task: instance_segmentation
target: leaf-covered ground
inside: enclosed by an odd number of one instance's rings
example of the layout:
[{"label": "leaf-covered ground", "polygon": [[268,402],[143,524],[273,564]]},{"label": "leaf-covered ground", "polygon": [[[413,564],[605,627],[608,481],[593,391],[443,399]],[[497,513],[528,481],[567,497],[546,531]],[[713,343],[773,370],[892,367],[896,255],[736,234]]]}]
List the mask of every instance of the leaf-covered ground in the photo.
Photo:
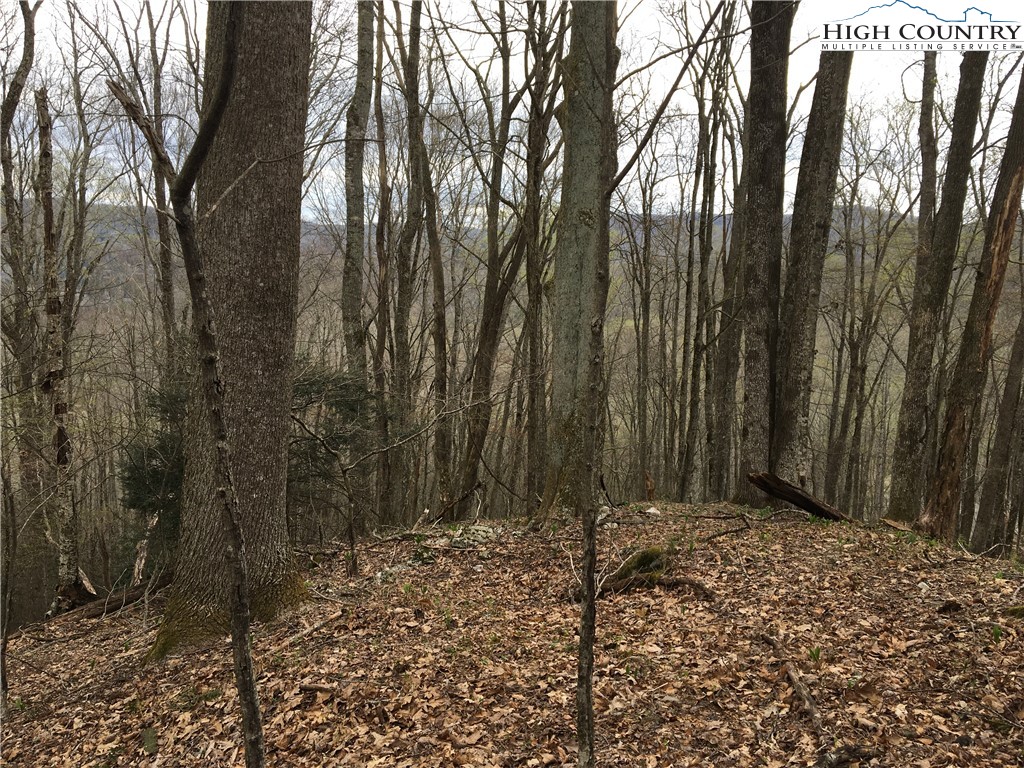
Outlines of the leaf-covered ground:
[{"label": "leaf-covered ground", "polygon": [[[666,504],[659,515],[621,509],[600,535],[601,567],[609,573],[633,546],[676,542],[674,585],[613,595],[600,600],[595,689],[600,766],[1024,766],[1024,575],[1007,563],[978,559],[891,530],[809,522],[796,512],[758,520],[726,505],[690,506]],[[363,578],[348,578],[341,558],[330,558],[309,572],[312,600],[276,623],[256,627],[254,641],[271,766],[573,766],[577,606],[570,600],[579,550],[576,526],[536,536],[508,524],[493,538],[434,530],[415,538],[367,541],[359,548]],[[100,620],[65,619],[28,628],[10,644],[11,701],[3,728],[3,766],[241,766],[243,762],[227,640],[144,667],[141,661],[153,638],[161,602],[158,598]],[[798,691],[801,687],[817,709],[818,724]],[[698,595],[686,581],[695,580],[714,593]]]}]

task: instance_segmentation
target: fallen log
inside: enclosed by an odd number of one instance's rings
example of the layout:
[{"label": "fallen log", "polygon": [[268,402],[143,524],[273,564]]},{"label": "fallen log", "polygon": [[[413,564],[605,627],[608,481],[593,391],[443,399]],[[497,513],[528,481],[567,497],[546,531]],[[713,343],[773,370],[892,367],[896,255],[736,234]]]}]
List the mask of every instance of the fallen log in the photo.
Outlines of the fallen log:
[{"label": "fallen log", "polygon": [[811,495],[802,489],[780,478],[772,473],[763,472],[748,474],[747,478],[749,482],[770,496],[790,503],[806,511],[815,517],[837,522],[854,523],[853,519],[829,504]]},{"label": "fallen log", "polygon": [[120,591],[91,601],[61,615],[63,617],[73,617],[81,619],[96,618],[114,612],[134,603],[155,592],[169,585],[173,579],[173,575],[170,571],[166,571],[156,580]]}]

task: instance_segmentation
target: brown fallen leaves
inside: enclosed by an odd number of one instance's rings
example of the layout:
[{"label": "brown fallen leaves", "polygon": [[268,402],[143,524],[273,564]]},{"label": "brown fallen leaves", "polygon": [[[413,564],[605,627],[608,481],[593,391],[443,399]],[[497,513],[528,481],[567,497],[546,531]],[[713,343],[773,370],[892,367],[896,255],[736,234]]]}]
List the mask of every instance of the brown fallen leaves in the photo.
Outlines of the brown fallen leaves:
[{"label": "brown fallen leaves", "polygon": [[[1024,626],[1019,610],[1024,576],[1007,563],[970,559],[896,531],[806,522],[797,515],[779,515],[702,543],[718,531],[736,527],[730,507],[666,505],[661,516],[601,530],[601,566],[610,574],[629,547],[676,541],[673,574],[705,583],[719,599],[706,601],[687,590],[658,587],[603,598],[599,605],[595,698],[599,763],[604,766],[1018,766],[1024,764]],[[429,546],[429,538],[365,543],[359,557],[367,573],[387,572],[388,580],[349,579],[340,560],[309,573],[313,588],[320,596],[277,623],[256,627],[254,643],[271,766],[574,766],[573,721],[577,607],[570,599],[579,548],[575,528],[544,536],[509,530],[468,550]],[[3,766],[242,766],[243,760],[227,641],[144,668],[140,663],[154,636],[159,600],[104,619],[61,620],[29,628],[11,642],[11,699],[3,729]],[[795,674],[820,715],[820,734],[793,688]]]}]

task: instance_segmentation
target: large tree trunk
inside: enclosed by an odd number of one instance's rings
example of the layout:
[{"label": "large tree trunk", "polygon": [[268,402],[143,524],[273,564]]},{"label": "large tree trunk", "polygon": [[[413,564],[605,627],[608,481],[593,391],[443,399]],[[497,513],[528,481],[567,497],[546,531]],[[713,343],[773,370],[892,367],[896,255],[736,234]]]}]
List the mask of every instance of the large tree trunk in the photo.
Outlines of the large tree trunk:
[{"label": "large tree trunk", "polygon": [[1010,527],[1009,512],[1009,498],[1007,494],[1014,426],[1017,422],[1022,395],[1021,387],[1024,380],[1024,314],[1022,314],[1015,333],[1008,364],[1005,384],[999,403],[991,449],[982,485],[977,519],[970,542],[971,551],[979,553],[988,553],[998,557],[1009,553],[1005,550],[1011,541],[1004,536]]},{"label": "large tree trunk", "polygon": [[992,331],[1021,205],[1021,195],[1024,190],[1024,78],[1022,76],[1013,110],[1010,127],[987,222],[984,246],[955,369],[949,384],[947,409],[936,473],[929,492],[926,506],[918,522],[919,527],[932,536],[951,542],[956,532],[956,516],[960,505],[961,477],[966,457],[969,437],[974,426],[971,422],[974,401],[984,390],[986,366],[991,346]]},{"label": "large tree trunk", "polygon": [[[978,120],[988,52],[968,52],[963,56],[940,206],[935,219],[934,236],[931,243],[919,242],[915,281],[909,321],[910,331],[905,381],[897,428],[888,516],[906,522],[913,521],[919,513],[925,473],[925,443],[930,425],[938,416],[929,403],[934,348],[943,307],[948,291],[957,252],[973,152],[974,136]],[[928,168],[931,162],[932,140],[922,128],[923,167]],[[928,216],[923,204],[927,201],[929,177],[926,171],[923,181],[925,193],[922,197],[922,220]],[[926,78],[923,111],[931,106],[930,83]],[[927,233],[922,229],[919,234],[926,237]]]},{"label": "large tree trunk", "polygon": [[[412,0],[407,44],[401,48],[402,75],[407,116],[406,123],[408,138],[408,183],[405,218],[399,233],[395,262],[396,291],[394,309],[394,371],[391,402],[396,438],[402,438],[412,429],[414,417],[414,397],[411,325],[417,264],[417,242],[420,237],[424,216],[423,167],[417,160],[414,137],[421,135],[423,119],[419,103],[420,48],[422,1]],[[410,445],[399,445],[389,449],[392,471],[403,477],[391,496],[391,507],[388,513],[393,520],[403,521],[409,512],[415,493],[415,483],[411,482],[414,460]]]},{"label": "large tree trunk", "polygon": [[[233,456],[234,480],[242,537],[245,542],[253,615],[267,618],[302,595],[302,585],[291,557],[285,517],[286,474],[294,348],[300,238],[304,131],[306,118],[312,6],[303,2],[253,4],[246,16],[238,55],[236,84],[198,182],[199,247],[206,261],[206,291],[216,316],[226,429]],[[181,536],[176,578],[156,647],[158,653],[165,652],[178,641],[225,629],[230,575],[222,515],[214,493],[217,446],[197,387],[189,404]],[[205,99],[212,95],[220,65],[229,4],[211,4],[208,19]]]},{"label": "large tree trunk", "polygon": [[842,145],[849,76],[853,58],[853,52],[821,53],[818,75],[802,152],[793,211],[785,292],[783,297],[779,346],[779,388],[777,393],[774,455],[777,475],[795,480],[804,489],[809,485],[811,456],[809,412],[821,280],[832,224],[836,182]]},{"label": "large tree trunk", "polygon": [[[377,12],[376,51],[374,70],[374,117],[376,126],[378,186],[378,208],[374,239],[378,268],[376,320],[377,330],[373,351],[373,375],[376,398],[376,427],[381,447],[389,445],[392,431],[385,364],[391,312],[389,291],[391,262],[389,250],[391,238],[391,188],[387,158],[385,124],[383,105],[383,74],[385,26],[383,0],[376,3]],[[376,505],[378,522],[388,522],[399,490],[392,481],[393,464],[391,451],[383,450],[378,455],[376,474]]]},{"label": "large tree trunk", "polygon": [[[786,99],[790,33],[795,9],[795,3],[755,0],[751,7],[751,77],[748,97],[749,133],[744,163],[749,164],[747,200],[753,202],[747,209],[745,254],[746,264],[744,307],[744,405],[741,444],[741,477],[771,469],[775,359],[778,323],[779,285],[782,253],[785,159],[787,136]],[[764,499],[747,484],[737,489],[740,501],[754,505]]]}]

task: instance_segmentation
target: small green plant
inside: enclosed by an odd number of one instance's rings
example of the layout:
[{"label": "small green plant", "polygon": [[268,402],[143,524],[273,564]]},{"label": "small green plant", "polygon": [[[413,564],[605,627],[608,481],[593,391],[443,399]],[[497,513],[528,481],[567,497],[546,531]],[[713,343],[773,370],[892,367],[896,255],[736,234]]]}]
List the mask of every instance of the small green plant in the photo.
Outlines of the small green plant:
[{"label": "small green plant", "polygon": [[157,753],[159,748],[158,737],[156,730],[151,727],[143,729],[141,736],[144,751],[149,755],[153,755]]},{"label": "small green plant", "polygon": [[413,584],[406,582],[408,583],[403,583],[402,587],[401,587],[403,594],[408,595],[412,594],[413,590]]},{"label": "small green plant", "polygon": [[821,654],[821,648],[816,646],[809,649],[809,655],[812,661],[816,664],[820,662]]},{"label": "small green plant", "polygon": [[27,705],[25,701],[20,697],[15,697],[10,700],[10,704],[11,708],[17,711],[24,711],[27,709]]},{"label": "small green plant", "polygon": [[1003,628],[997,624],[993,624],[991,628],[992,637],[994,642],[998,644],[1001,640],[1003,635]]}]

